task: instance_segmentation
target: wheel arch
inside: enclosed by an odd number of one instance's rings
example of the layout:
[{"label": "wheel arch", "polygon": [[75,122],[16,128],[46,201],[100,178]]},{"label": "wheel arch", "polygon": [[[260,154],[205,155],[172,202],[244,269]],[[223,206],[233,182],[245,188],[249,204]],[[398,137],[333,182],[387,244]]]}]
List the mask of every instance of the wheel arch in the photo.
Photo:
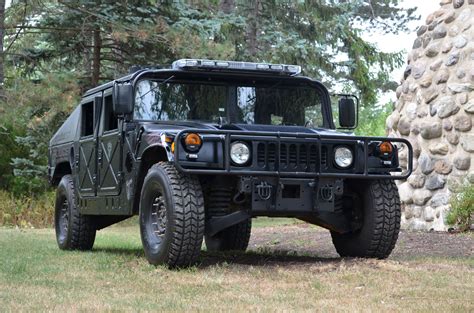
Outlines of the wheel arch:
[{"label": "wheel arch", "polygon": [[156,144],[148,147],[144,150],[142,154],[140,159],[140,163],[137,174],[136,178],[136,187],[134,195],[133,214],[138,214],[139,210],[139,205],[141,192],[143,185],[144,179],[149,169],[155,164],[159,162],[166,162],[170,161],[169,156],[169,152],[160,144]]},{"label": "wheel arch", "polygon": [[51,185],[56,187],[59,183],[64,175],[72,174],[72,169],[71,165],[69,161],[65,161],[60,163],[59,163],[55,166],[53,174],[51,177]]}]

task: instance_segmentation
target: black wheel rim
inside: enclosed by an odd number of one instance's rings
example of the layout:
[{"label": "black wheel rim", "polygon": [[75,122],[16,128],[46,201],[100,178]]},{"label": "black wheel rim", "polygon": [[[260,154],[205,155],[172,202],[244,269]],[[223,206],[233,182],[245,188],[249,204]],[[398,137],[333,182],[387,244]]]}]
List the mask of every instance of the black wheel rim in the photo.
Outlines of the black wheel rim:
[{"label": "black wheel rim", "polygon": [[64,199],[61,203],[58,212],[58,221],[59,241],[63,242],[67,236],[69,219],[69,204],[67,199]]},{"label": "black wheel rim", "polygon": [[148,236],[150,248],[155,251],[159,249],[163,241],[166,232],[167,222],[167,210],[166,201],[164,195],[159,191],[157,191],[152,198],[149,209],[149,214],[147,214],[146,228]]}]

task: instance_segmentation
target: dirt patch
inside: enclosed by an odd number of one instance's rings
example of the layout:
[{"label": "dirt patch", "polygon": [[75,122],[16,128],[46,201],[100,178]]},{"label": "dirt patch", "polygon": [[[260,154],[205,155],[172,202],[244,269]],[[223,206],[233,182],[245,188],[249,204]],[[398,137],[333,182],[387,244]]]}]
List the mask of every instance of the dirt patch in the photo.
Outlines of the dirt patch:
[{"label": "dirt patch", "polygon": [[[252,236],[250,244],[250,250],[258,251],[262,249],[272,251],[286,251],[291,254],[303,255],[324,258],[337,258],[338,255],[333,246],[329,231],[314,227],[304,224],[299,225],[280,227],[269,227],[252,230]],[[474,233],[459,234],[432,232],[421,232],[401,231],[395,248],[389,259],[398,260],[422,257],[472,257],[474,254]]]},{"label": "dirt patch", "polygon": [[[329,231],[306,224],[297,224],[299,225],[252,228],[252,235],[247,253],[237,253],[233,252],[224,254],[204,252],[201,265],[205,267],[221,263],[231,263],[235,265],[284,265],[316,265],[323,267],[325,271],[340,267],[342,261],[347,267],[363,262],[367,264],[367,260],[347,259],[341,259],[334,249]],[[474,254],[474,234],[456,234],[446,233],[401,231],[397,244],[388,261],[404,261],[428,258],[446,258],[461,259],[472,258]]]}]

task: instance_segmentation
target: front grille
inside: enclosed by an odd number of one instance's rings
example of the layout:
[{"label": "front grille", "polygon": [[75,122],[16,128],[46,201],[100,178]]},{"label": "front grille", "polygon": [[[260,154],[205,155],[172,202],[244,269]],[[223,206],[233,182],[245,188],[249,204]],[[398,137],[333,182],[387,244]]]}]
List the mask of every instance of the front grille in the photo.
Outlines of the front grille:
[{"label": "front grille", "polygon": [[328,151],[327,147],[323,146],[322,148],[321,155],[321,166],[324,170],[325,169],[328,167]]},{"label": "front grille", "polygon": [[257,148],[257,165],[262,168],[269,167],[268,170],[275,170],[277,145],[274,143],[258,143]]},{"label": "front grille", "polygon": [[[281,143],[279,152],[278,150],[278,144],[274,142],[260,142],[256,144],[256,160],[257,166],[261,169],[271,171],[279,170],[283,172],[317,172],[319,169],[319,156],[317,144],[311,143]],[[327,164],[327,148],[323,147],[321,155],[321,164],[322,168],[326,168]],[[276,159],[278,155],[279,160]]]}]

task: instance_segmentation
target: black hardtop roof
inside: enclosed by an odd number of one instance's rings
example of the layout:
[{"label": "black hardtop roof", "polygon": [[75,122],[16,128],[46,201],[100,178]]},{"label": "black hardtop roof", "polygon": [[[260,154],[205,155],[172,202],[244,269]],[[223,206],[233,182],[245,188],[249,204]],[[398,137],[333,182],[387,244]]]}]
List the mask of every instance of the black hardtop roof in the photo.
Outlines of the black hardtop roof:
[{"label": "black hardtop roof", "polygon": [[[218,76],[245,77],[249,78],[249,72],[223,72],[210,70],[204,71],[188,70],[165,68],[150,68],[140,69],[132,73],[122,77],[95,87],[86,91],[83,97],[86,97],[114,86],[114,82],[124,82],[133,81],[139,77],[147,75],[170,73],[170,75],[177,74],[186,74],[195,75],[210,74]],[[295,79],[306,80],[323,86],[322,83],[309,77],[298,75],[294,76],[282,75],[278,73],[266,72],[252,72],[250,75],[261,78],[278,79],[276,78]]]}]

